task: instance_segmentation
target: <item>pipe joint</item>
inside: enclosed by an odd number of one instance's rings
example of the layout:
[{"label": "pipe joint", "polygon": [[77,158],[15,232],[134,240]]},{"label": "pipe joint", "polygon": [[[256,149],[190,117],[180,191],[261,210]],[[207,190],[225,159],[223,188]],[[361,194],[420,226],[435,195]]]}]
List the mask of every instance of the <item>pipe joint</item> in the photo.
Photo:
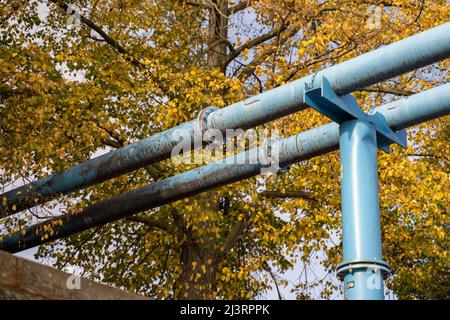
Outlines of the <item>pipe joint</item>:
[{"label": "pipe joint", "polygon": [[263,141],[260,148],[259,147],[258,154],[259,162],[261,165],[261,174],[275,174],[285,172],[289,170],[290,166],[280,167],[280,143],[282,139],[278,138],[272,138],[274,137],[268,138],[266,137]]},{"label": "pipe joint", "polygon": [[402,130],[395,132],[391,129],[383,115],[377,112],[374,114],[367,114],[361,109],[356,99],[350,94],[339,96],[335,93],[330,83],[326,77],[322,77],[316,81],[305,83],[304,94],[304,99],[305,103],[337,123],[340,124],[350,120],[359,120],[368,122],[374,125],[376,131],[378,147],[387,153],[390,152],[389,146],[394,143],[406,148],[407,145],[406,132]]},{"label": "pipe joint", "polygon": [[389,264],[382,260],[356,260],[348,262],[343,262],[337,265],[337,275],[342,281],[346,275],[351,274],[357,271],[364,271],[368,273],[375,273],[379,272],[383,275],[383,279],[387,279],[391,274],[391,272]]},{"label": "pipe joint", "polygon": [[197,130],[200,135],[201,135],[202,139],[202,141],[205,141],[210,142],[212,137],[214,137],[214,134],[209,130],[213,128],[208,128],[208,119],[209,115],[218,110],[218,107],[214,106],[209,106],[199,111],[198,115],[196,120]]}]

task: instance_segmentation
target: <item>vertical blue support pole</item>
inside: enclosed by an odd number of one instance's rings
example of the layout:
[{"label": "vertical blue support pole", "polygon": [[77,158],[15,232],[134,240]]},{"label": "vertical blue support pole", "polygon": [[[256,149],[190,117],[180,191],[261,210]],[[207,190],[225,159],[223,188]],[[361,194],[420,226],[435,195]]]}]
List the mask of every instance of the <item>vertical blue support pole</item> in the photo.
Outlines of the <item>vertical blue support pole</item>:
[{"label": "vertical blue support pole", "polygon": [[378,195],[377,157],[377,142],[375,125],[366,121],[358,120],[351,120],[340,124],[340,150],[342,173],[341,189],[343,234],[343,261],[338,267],[338,274],[344,281],[344,298],[351,300],[384,300],[383,278],[389,273],[389,266],[382,260],[380,218]]}]

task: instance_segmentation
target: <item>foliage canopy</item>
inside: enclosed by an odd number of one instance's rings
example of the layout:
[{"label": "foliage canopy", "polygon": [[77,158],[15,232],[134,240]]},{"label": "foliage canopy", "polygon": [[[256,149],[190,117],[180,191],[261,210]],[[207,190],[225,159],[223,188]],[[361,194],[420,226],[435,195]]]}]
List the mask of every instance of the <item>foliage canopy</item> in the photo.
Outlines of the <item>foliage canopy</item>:
[{"label": "foliage canopy", "polygon": [[[210,105],[221,107],[301,77],[450,20],[450,3],[444,0],[336,1],[294,0],[145,0],[72,0],[3,0],[0,7],[0,182],[5,187],[19,179],[35,179],[77,164],[99,153],[125,145],[191,119],[203,108]],[[261,295],[270,287],[287,285],[281,274],[299,263],[302,267],[293,290],[300,299],[332,296],[336,291],[335,266],[340,260],[340,169],[338,152],[333,153],[296,164],[287,172],[273,176],[254,178],[125,219],[40,247],[37,255],[42,259],[50,258],[59,269],[74,266],[89,277],[155,298],[251,298]],[[450,160],[449,156],[450,124],[448,117],[423,124],[409,132],[410,145],[407,150],[396,149],[392,155],[379,155],[380,193],[384,256],[395,274],[386,284],[400,298],[450,298],[449,253]],[[164,161],[76,193],[59,201],[32,210],[34,220],[47,217],[51,210],[66,212],[184,171],[189,168]],[[369,107],[450,81],[447,60],[354,93],[362,106]],[[310,109],[265,125],[287,136],[323,124],[329,121]],[[79,28],[68,26],[68,4],[79,9],[82,21]],[[3,226],[11,229],[28,221],[3,219]],[[324,275],[310,277],[320,264]]]}]

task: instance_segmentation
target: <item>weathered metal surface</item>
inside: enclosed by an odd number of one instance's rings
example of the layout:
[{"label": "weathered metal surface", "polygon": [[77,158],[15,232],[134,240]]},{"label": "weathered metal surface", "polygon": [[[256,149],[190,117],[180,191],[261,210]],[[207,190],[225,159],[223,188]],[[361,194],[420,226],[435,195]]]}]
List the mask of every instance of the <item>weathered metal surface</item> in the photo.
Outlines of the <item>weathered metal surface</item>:
[{"label": "weathered metal surface", "polygon": [[[178,130],[186,130],[193,135],[195,134],[196,121],[191,121],[183,124],[124,147],[87,161],[63,171],[15,189],[0,195],[0,199],[6,198],[9,210],[0,205],[0,217],[15,213],[30,207],[38,205],[62,195],[79,190],[94,184],[116,177],[120,175],[157,162],[167,158],[173,148],[180,141],[172,134]],[[16,210],[11,210],[12,205],[16,205]]]},{"label": "weathered metal surface", "polygon": [[340,124],[340,139],[339,143],[342,172],[341,191],[343,235],[343,261],[338,271],[344,278],[344,296],[350,300],[384,300],[383,279],[384,275],[380,267],[388,265],[382,260],[380,218],[378,191],[377,156],[377,138],[375,124],[360,120],[351,120]]},{"label": "weathered metal surface", "polygon": [[[311,75],[229,106],[209,114],[206,120],[207,128],[215,128],[223,130],[229,128],[249,128],[307,108],[303,100],[304,83],[313,83],[324,76],[329,80],[333,90],[340,96],[401,74],[436,62],[450,56],[450,22],[442,25],[418,34],[323,70],[314,75]],[[101,156],[29,184],[0,195],[1,199],[6,197],[7,207],[0,206],[0,216],[8,215],[45,202],[58,196],[72,192],[162,160],[168,158],[177,141],[172,139],[172,134],[177,130],[188,130],[194,136],[197,126],[197,121],[191,121],[125,147]],[[15,204],[16,210],[9,210]]]},{"label": "weathered metal surface", "polygon": [[[78,214],[61,216],[32,226],[7,236],[0,243],[0,249],[11,252],[16,252],[77,233],[130,215],[197,194],[206,190],[257,175],[263,166],[260,155],[261,149],[253,149],[221,161],[179,174],[156,183],[111,198],[107,200],[90,205]],[[450,84],[447,84],[380,107],[375,109],[385,117],[390,127],[397,130],[445,115],[450,114]],[[285,166],[303,160],[337,149],[339,145],[339,126],[335,123],[330,123],[278,141],[280,166]],[[43,227],[52,224],[53,233],[44,232]],[[246,158],[257,164],[236,164]],[[42,238],[43,234],[47,234],[48,238]],[[62,225],[58,224],[61,219]]]},{"label": "weathered metal surface", "polygon": [[407,145],[406,136],[405,131],[395,132],[389,128],[385,119],[380,113],[370,114],[365,113],[360,107],[356,99],[350,94],[339,96],[333,91],[327,78],[323,77],[318,84],[305,84],[304,101],[313,108],[337,123],[340,124],[347,121],[356,119],[373,124],[376,131],[376,136],[379,148],[388,153],[390,144],[395,143],[405,148]]}]

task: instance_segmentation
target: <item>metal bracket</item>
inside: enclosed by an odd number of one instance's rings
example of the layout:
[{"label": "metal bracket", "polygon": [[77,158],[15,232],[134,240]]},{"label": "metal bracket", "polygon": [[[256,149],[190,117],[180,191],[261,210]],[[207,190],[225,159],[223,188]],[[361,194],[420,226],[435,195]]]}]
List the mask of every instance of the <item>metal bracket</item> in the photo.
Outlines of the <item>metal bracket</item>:
[{"label": "metal bracket", "polygon": [[350,94],[339,96],[335,93],[326,77],[322,77],[318,85],[314,85],[315,81],[311,83],[305,83],[304,94],[304,102],[322,114],[339,124],[349,120],[362,120],[374,124],[377,135],[377,143],[379,148],[387,153],[390,152],[389,147],[393,142],[405,148],[407,147],[406,131],[402,130],[395,132],[391,129],[383,115],[377,112],[369,115],[361,109],[356,99]]},{"label": "metal bracket", "polygon": [[218,107],[214,106],[209,106],[199,111],[196,121],[197,123],[197,128],[198,132],[202,135],[202,140],[208,140],[209,136],[208,135],[207,120],[209,115],[214,112],[218,110]]}]

